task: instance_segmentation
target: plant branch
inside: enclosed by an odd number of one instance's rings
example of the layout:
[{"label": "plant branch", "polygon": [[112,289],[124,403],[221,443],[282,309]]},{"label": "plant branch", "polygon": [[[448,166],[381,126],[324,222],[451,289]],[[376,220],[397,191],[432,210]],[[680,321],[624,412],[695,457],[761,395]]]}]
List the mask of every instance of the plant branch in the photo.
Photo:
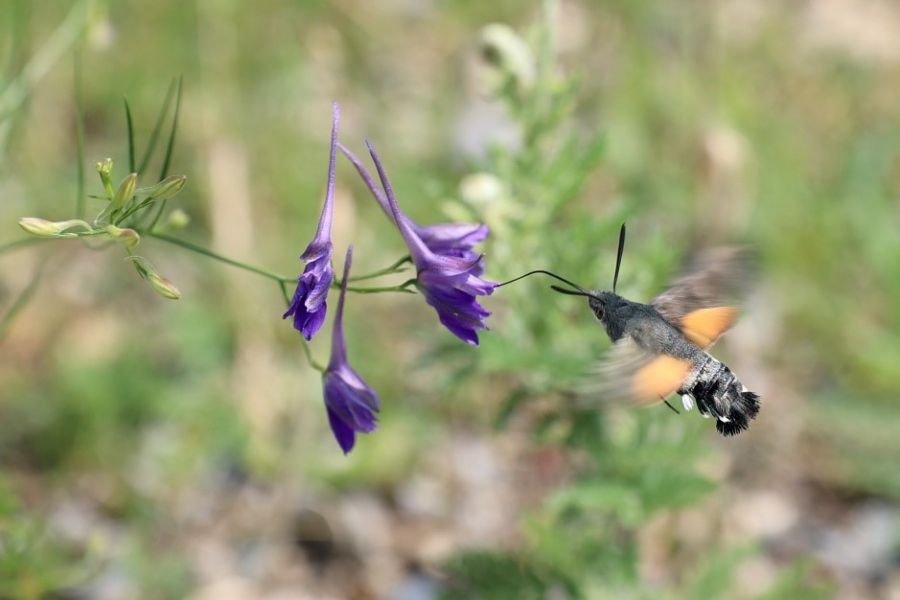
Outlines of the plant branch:
[{"label": "plant branch", "polygon": [[401,272],[404,271],[400,267],[406,263],[411,262],[411,258],[408,254],[388,267],[367,274],[350,277],[348,280],[349,282],[366,280],[376,278],[385,275]]},{"label": "plant branch", "polygon": [[205,248],[183,240],[163,234],[150,231],[139,231],[141,235],[148,236],[153,238],[185,249],[218,261],[262,276],[280,283],[292,283],[296,281],[296,277],[287,277],[256,266],[223,256]]}]

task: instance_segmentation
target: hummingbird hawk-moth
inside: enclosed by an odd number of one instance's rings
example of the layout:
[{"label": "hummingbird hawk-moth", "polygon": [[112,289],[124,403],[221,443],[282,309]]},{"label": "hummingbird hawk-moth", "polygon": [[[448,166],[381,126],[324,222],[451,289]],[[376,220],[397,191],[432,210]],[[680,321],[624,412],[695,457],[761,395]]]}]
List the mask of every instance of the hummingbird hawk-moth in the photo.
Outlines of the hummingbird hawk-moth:
[{"label": "hummingbird hawk-moth", "polygon": [[673,392],[681,395],[684,409],[689,411],[696,405],[703,417],[715,417],[717,430],[723,435],[732,436],[746,429],[759,410],[759,396],[745,387],[728,367],[706,351],[735,321],[737,309],[727,304],[727,299],[742,287],[748,260],[746,252],[739,248],[711,248],[699,255],[693,268],[648,304],[631,301],[616,294],[616,286],[624,248],[625,224],[621,227],[612,291],[591,291],[548,271],[533,271],[502,285],[534,273],[542,273],[558,279],[570,287],[551,286],[556,292],[587,297],[590,309],[603,325],[614,346],[600,366],[597,393],[605,399],[630,401],[644,404],[666,400]]}]

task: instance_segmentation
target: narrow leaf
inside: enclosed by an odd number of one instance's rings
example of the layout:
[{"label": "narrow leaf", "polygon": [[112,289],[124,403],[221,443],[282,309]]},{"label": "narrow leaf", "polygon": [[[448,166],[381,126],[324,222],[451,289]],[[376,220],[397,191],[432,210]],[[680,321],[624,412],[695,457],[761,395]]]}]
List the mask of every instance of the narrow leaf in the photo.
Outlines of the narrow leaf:
[{"label": "narrow leaf", "polygon": [[[166,178],[169,169],[175,141],[179,119],[182,94],[182,89],[183,77],[179,76],[177,83],[177,90],[175,107],[170,134],[168,140],[166,152],[161,170],[159,179],[160,181]],[[160,203],[149,228],[152,231],[165,210],[168,199],[163,199]]]},{"label": "narrow leaf", "polygon": [[75,48],[74,57],[74,91],[75,101],[77,169],[76,206],[76,215],[79,219],[85,216],[85,180],[84,159],[85,155],[83,95],[82,74],[82,51],[80,46]]},{"label": "narrow leaf", "polygon": [[136,172],[135,167],[135,151],[134,134],[132,114],[130,108],[127,98],[123,98],[126,119],[128,143],[129,172]]},{"label": "narrow leaf", "polygon": [[166,178],[170,165],[178,126],[180,111],[180,107],[182,96],[182,91],[183,77],[180,76],[178,79],[174,114],[171,128],[164,159],[159,178],[160,181]]},{"label": "narrow leaf", "polygon": [[174,79],[167,90],[165,99],[152,132],[138,169],[134,172],[141,174],[145,171],[154,152],[164,123],[173,99],[176,87],[176,82]]}]

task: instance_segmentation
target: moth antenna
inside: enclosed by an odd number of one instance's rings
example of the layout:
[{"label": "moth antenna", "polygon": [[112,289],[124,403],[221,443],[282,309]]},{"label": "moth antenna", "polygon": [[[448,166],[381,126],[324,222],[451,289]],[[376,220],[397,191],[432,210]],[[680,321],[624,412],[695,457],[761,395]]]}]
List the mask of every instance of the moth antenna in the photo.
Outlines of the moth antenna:
[{"label": "moth antenna", "polygon": [[613,284],[613,293],[616,293],[617,279],[618,279],[621,262],[623,255],[625,239],[626,229],[625,223],[623,223],[620,230],[617,256]]},{"label": "moth antenna", "polygon": [[544,274],[555,278],[578,290],[584,294],[589,296],[589,292],[580,286],[554,273],[544,270],[534,270],[510,280],[497,284],[497,287],[501,287],[519,280],[534,274]]}]

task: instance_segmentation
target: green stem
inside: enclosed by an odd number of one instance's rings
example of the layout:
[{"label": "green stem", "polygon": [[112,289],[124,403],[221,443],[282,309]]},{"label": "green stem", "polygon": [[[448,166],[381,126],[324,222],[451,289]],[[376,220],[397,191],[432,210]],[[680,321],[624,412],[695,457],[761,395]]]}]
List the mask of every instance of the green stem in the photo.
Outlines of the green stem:
[{"label": "green stem", "polygon": [[280,281],[278,283],[286,305],[289,307],[291,302],[291,298],[285,283],[286,282]]},{"label": "green stem", "polygon": [[229,258],[218,254],[210,250],[183,240],[163,234],[150,231],[139,232],[139,233],[170,244],[178,246],[185,249],[244,270],[252,272],[280,283],[292,283],[296,281],[296,277],[286,277],[259,267]]},{"label": "green stem", "polygon": [[[399,285],[378,287],[360,287],[348,286],[346,291],[362,294],[389,292],[415,293],[414,290],[406,289],[415,284],[416,279],[410,279]],[[337,288],[341,288],[341,282],[336,279],[332,283],[332,287]]]},{"label": "green stem", "polygon": [[301,345],[303,349],[304,353],[309,364],[312,368],[320,372],[324,373],[325,367],[315,360],[312,355],[310,346],[306,339],[301,336]]},{"label": "green stem", "polygon": [[74,54],[74,90],[76,114],[76,147],[78,166],[77,170],[76,203],[76,216],[79,220],[85,217],[85,188],[84,149],[85,145],[82,73],[82,43],[77,44]]},{"label": "green stem", "polygon": [[348,281],[361,281],[376,278],[385,275],[404,271],[400,267],[406,263],[412,261],[411,256],[407,255],[386,268],[362,275],[350,277]]},{"label": "green stem", "polygon": [[[296,282],[296,277],[287,277],[256,266],[241,262],[218,254],[210,250],[183,240],[163,234],[145,231],[140,234],[175,245],[232,266],[261,275],[282,284],[284,295],[289,304],[287,291],[283,286],[283,284]],[[416,279],[410,279],[402,284],[393,286],[367,288],[350,286],[347,291],[363,294],[385,292],[395,292],[415,293],[407,288],[415,283]],[[336,279],[331,283],[333,288],[340,288],[341,282]],[[402,264],[399,260],[397,264]]]}]

